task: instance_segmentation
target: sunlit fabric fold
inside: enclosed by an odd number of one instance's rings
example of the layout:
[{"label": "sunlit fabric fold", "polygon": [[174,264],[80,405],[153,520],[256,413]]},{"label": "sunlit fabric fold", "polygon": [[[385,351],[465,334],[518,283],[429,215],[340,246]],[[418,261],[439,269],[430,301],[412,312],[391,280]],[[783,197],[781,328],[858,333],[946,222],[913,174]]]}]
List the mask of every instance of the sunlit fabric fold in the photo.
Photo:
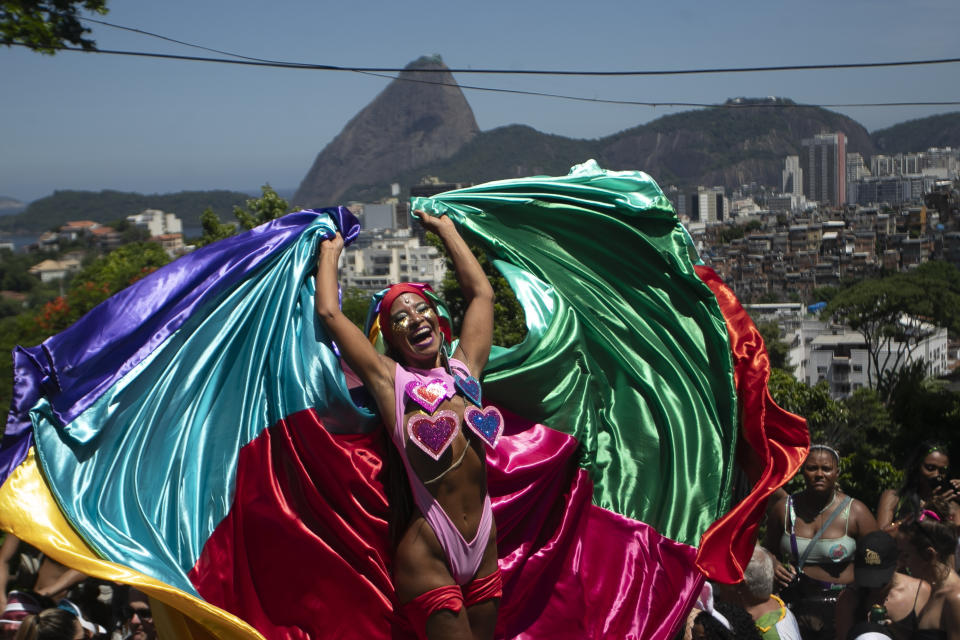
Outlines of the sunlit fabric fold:
[{"label": "sunlit fabric fold", "polygon": [[[317,242],[339,230],[349,244],[360,228],[346,208],[300,211],[181,258],[106,301],[63,333],[15,353],[15,396],[0,454],[0,503],[18,506],[0,516],[0,525],[83,571],[154,590],[170,629],[225,638],[412,638],[393,594],[384,465],[387,441],[360,388],[352,388],[313,308]],[[607,172],[589,161],[564,177],[499,181],[413,201],[413,207],[450,215],[466,239],[486,249],[523,306],[528,333],[521,345],[494,348],[484,376],[484,398],[502,409],[506,427],[496,450],[488,453],[488,483],[497,527],[503,587],[497,638],[672,638],[707,577],[733,582],[744,566],[768,495],[790,477],[807,444],[803,421],[776,408],[765,389],[769,368],[760,336],[727,287],[698,262],[689,238],[655,181],[642,172]],[[46,528],[30,528],[28,476],[61,517]],[[752,492],[731,509],[735,456],[753,484]],[[64,552],[48,542],[59,527],[80,552]]]}]

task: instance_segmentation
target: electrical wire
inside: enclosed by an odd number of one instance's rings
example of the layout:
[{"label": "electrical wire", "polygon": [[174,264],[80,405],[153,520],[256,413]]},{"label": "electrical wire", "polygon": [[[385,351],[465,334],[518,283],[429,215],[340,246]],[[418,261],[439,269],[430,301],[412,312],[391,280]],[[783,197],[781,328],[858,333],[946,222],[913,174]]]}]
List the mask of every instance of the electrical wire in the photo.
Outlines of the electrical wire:
[{"label": "electrical wire", "polygon": [[[425,73],[487,74],[510,75],[600,76],[656,76],[791,71],[852,69],[930,65],[960,63],[960,57],[918,60],[857,63],[793,65],[665,70],[580,71],[564,70],[522,69],[518,70],[500,69],[449,68],[439,69],[416,69]],[[382,73],[398,73],[407,70],[403,68],[377,67],[359,67],[275,61],[245,56],[181,41],[141,29],[119,25],[105,21],[83,17],[85,21],[161,39],[174,43],[197,48],[220,54],[257,62],[314,69],[359,72]]]},{"label": "electrical wire", "polygon": [[[662,108],[679,107],[721,109],[754,108],[820,108],[935,106],[960,106],[960,101],[911,101],[863,103],[836,103],[810,104],[775,101],[765,102],[747,101],[743,102],[707,103],[676,101],[659,102],[598,98],[534,91],[470,85],[408,77],[402,74],[415,72],[468,73],[473,70],[384,68],[372,67],[352,67],[276,61],[240,55],[177,40],[138,29],[111,24],[87,18],[82,19],[158,38],[179,44],[233,57],[238,59],[218,58],[126,50],[86,49],[64,45],[44,47],[59,51],[76,51],[85,53],[152,58],[276,68],[348,72],[393,80],[452,87],[467,90],[551,98],[592,103]],[[898,63],[869,63],[875,65],[938,64],[948,62],[960,62],[959,58],[939,61],[917,61]],[[595,72],[606,75],[641,75],[673,73],[673,72]],[[38,48],[28,44],[9,40],[0,40],[0,45],[17,46],[33,49]],[[588,75],[594,72],[563,72],[567,75]],[[782,70],[797,69],[802,67],[783,67]],[[537,72],[547,76],[555,72]],[[704,69],[705,73],[721,73]],[[770,67],[755,70],[774,70]],[[825,68],[843,68],[836,65]],[[815,66],[808,66],[803,68],[822,68]],[[390,72],[401,74],[394,77]],[[501,73],[516,73],[505,71]]]}]

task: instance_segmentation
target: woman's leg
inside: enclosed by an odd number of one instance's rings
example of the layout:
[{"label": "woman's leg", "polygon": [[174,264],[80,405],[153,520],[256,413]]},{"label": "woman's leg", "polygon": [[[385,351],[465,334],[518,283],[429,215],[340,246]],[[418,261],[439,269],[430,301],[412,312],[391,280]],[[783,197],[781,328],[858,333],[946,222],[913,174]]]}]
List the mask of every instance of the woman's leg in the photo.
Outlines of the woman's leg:
[{"label": "woman's leg", "polygon": [[419,516],[414,519],[399,543],[394,560],[393,578],[398,600],[419,637],[431,640],[473,640],[470,623],[459,589],[449,572],[443,551],[434,533],[423,517]]},{"label": "woman's leg", "polygon": [[[500,597],[483,600],[466,608],[473,640],[489,640],[493,638],[497,619]],[[477,577],[485,578],[498,571],[498,555],[496,541],[496,526],[492,525],[489,540],[480,567],[477,572]]]}]

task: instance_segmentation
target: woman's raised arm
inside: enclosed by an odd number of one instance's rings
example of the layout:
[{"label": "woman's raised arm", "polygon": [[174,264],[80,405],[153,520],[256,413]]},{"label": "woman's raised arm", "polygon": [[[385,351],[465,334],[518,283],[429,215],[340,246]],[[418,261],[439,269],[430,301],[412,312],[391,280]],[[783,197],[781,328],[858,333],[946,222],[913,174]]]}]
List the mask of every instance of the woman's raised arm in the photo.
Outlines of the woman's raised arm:
[{"label": "woman's raised arm", "polygon": [[382,411],[387,411],[392,415],[393,383],[393,361],[376,351],[361,331],[343,314],[339,304],[338,287],[338,261],[343,248],[343,237],[338,232],[335,237],[321,241],[317,261],[315,304],[316,311],[331,337],[336,343],[344,359],[373,395]]},{"label": "woman's raised arm", "polygon": [[494,295],[493,290],[482,268],[448,216],[444,215],[435,217],[421,211],[414,212],[426,229],[437,234],[443,243],[453,263],[457,280],[461,288],[466,304],[460,335],[458,350],[454,355],[465,363],[473,375],[479,376],[487,362],[492,342],[493,326],[493,309]]}]

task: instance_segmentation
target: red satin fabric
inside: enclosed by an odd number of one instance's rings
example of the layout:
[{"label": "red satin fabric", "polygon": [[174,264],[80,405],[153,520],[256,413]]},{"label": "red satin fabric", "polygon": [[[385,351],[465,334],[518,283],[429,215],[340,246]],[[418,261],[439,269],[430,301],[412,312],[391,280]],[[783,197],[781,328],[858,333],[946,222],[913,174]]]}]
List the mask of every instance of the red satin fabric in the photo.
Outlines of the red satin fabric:
[{"label": "red satin fabric", "polygon": [[459,585],[454,584],[431,590],[415,598],[410,602],[403,606],[403,612],[409,623],[417,633],[418,640],[426,640],[426,624],[428,619],[433,613],[443,610],[450,610],[456,614],[465,606],[463,594]]},{"label": "red satin fabric", "polygon": [[804,419],[784,410],[774,403],[767,388],[770,372],[769,358],[758,330],[733,293],[710,267],[696,266],[697,275],[710,287],[716,297],[727,324],[734,366],[735,384],[739,400],[740,434],[737,450],[737,461],[754,485],[749,495],[710,527],[701,538],[696,564],[710,580],[733,584],[743,579],[743,568],[749,562],[770,495],[789,480],[801,466],[809,448],[809,434]]},{"label": "red satin fabric", "polygon": [[496,571],[485,577],[477,578],[467,585],[462,588],[465,606],[469,607],[487,600],[502,598],[502,574],[498,568]]},{"label": "red satin fabric", "polygon": [[[241,452],[233,508],[208,541],[190,577],[202,597],[250,622],[269,640],[310,638],[411,639],[415,637],[405,618],[394,613],[380,455],[387,443],[380,434],[346,436],[329,434],[312,410],[296,413],[265,431]],[[488,480],[497,527],[503,594],[498,621],[497,638],[594,640],[604,638],[670,639],[698,594],[703,579],[694,564],[695,549],[662,537],[650,527],[591,505],[593,485],[577,464],[576,442],[569,436],[505,413],[506,429],[497,449],[488,455]]]}]

